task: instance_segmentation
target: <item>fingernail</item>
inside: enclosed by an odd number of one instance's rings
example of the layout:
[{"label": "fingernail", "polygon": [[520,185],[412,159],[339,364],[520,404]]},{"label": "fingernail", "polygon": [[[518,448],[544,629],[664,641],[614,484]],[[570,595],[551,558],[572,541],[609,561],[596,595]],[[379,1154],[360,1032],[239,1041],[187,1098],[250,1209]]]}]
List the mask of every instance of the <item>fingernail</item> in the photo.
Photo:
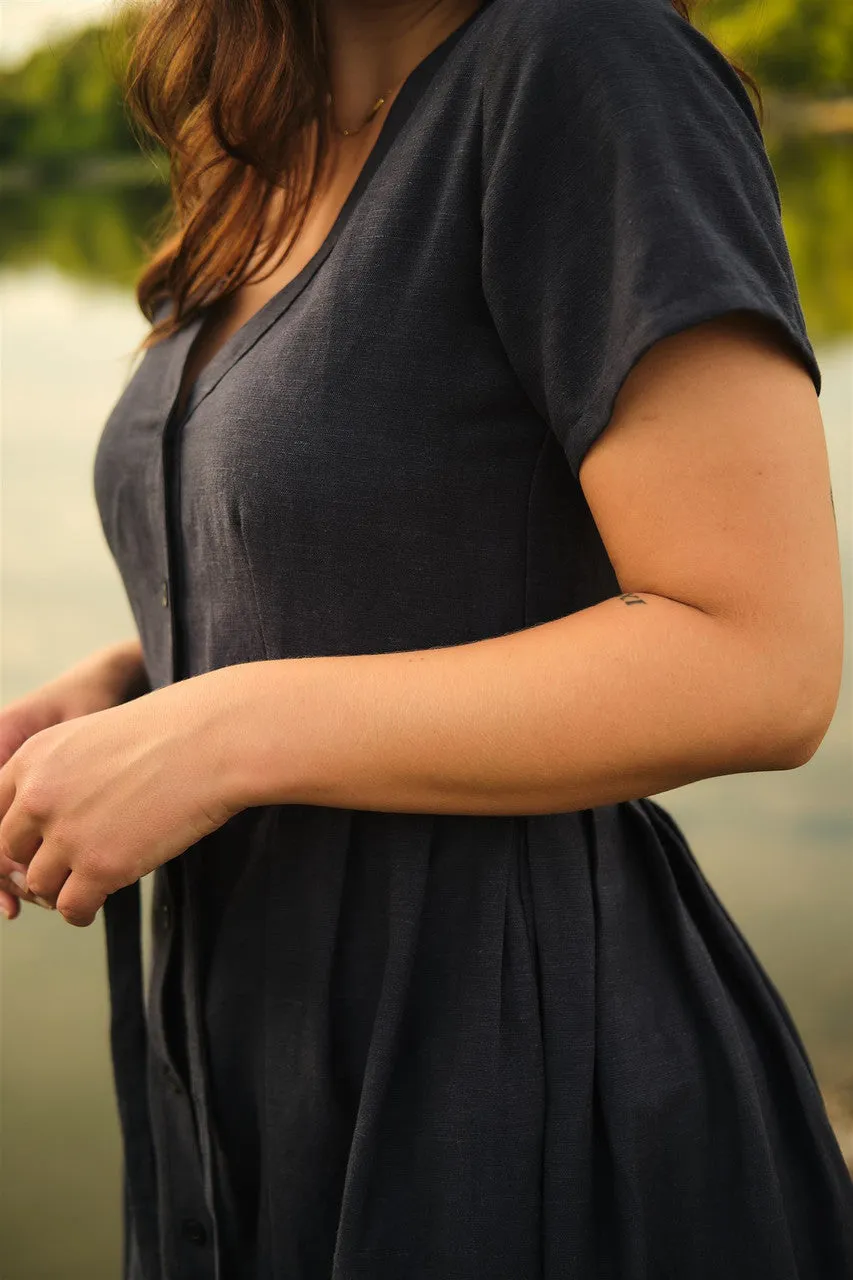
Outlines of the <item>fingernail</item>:
[{"label": "fingernail", "polygon": [[30,894],[36,903],[46,909],[50,910],[54,910],[53,904],[49,902],[39,895],[32,894],[28,886],[25,874],[16,870],[9,873],[9,877],[18,888],[23,892]]},{"label": "fingernail", "polygon": [[11,918],[9,908],[5,905],[0,903],[0,910],[7,919],[7,920]]}]

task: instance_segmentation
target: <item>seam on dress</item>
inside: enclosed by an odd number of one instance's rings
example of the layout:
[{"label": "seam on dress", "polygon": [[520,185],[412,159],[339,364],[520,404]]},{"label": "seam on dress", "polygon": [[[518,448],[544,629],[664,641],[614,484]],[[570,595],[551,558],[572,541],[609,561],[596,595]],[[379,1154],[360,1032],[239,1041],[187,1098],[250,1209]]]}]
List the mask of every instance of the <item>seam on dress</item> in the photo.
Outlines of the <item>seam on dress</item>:
[{"label": "seam on dress", "polygon": [[[270,1164],[270,1142],[262,1140],[260,1146],[260,1169],[254,1229],[255,1263],[260,1273],[262,1263],[271,1265],[276,1253],[275,1211]],[[269,1116],[269,1077],[270,1071],[269,1052],[270,982],[272,951],[270,944],[270,919],[268,910],[262,913],[263,927],[262,955],[263,959],[263,996],[261,1008],[260,1124],[265,1127]],[[282,822],[281,808],[276,807],[273,827],[276,840],[280,834]],[[265,859],[265,888],[267,892],[267,904],[271,900],[270,877],[270,861]]]},{"label": "seam on dress", "polygon": [[[607,1209],[603,1213],[599,1198],[602,1194],[613,1195],[614,1160],[611,1134],[607,1126],[600,1075],[600,1046],[601,1040],[599,994],[601,937],[602,929],[599,884],[600,859],[599,832],[594,809],[586,809],[580,813],[581,830],[585,833],[589,853],[588,860],[593,926],[593,978],[592,985],[593,1019],[592,1116],[591,1138],[593,1153],[592,1187],[590,1192],[593,1221],[596,1225],[593,1246],[597,1254],[603,1249],[607,1252],[618,1249],[618,1242],[602,1227],[602,1223],[611,1221],[610,1212],[612,1201],[608,1200]],[[614,1259],[608,1256],[608,1262],[614,1264]],[[619,1264],[624,1265],[620,1257]]]},{"label": "seam on dress", "polygon": [[480,238],[481,280],[482,276],[483,229],[483,200],[485,188],[484,171],[483,137],[484,109],[484,97],[485,77],[481,77],[479,93],[477,99],[477,136],[479,143],[478,166],[479,180],[478,203],[478,211]]},{"label": "seam on dress", "polygon": [[522,627],[526,628],[528,624],[528,598],[530,537],[529,533],[532,502],[536,478],[552,428],[546,423],[539,449],[531,472],[526,509],[525,525],[523,605]]},{"label": "seam on dress", "polygon": [[257,628],[265,660],[270,660],[270,651],[265,637],[256,582],[243,527],[242,516],[238,504],[236,510],[236,521],[243,553],[244,559],[252,590],[252,595],[254,602]]},{"label": "seam on dress", "polygon": [[[539,1023],[539,1048],[542,1076],[542,1091],[543,1103],[538,1200],[540,1218],[538,1247],[540,1277],[544,1275],[545,1259],[545,1158],[549,1103],[549,1084],[545,1046],[544,1015],[542,995],[542,976],[535,916],[535,899],[532,871],[529,860],[529,816],[522,816],[516,819],[520,843],[517,849],[517,872],[524,883],[519,885],[519,893],[528,930],[528,940],[536,987]],[[533,496],[537,476],[547,445],[552,433],[550,425],[546,422],[538,451],[531,471],[526,510],[524,537],[524,566],[522,628],[528,627],[528,590],[529,576],[530,524]],[[529,902],[525,903],[524,888],[529,894]]]}]

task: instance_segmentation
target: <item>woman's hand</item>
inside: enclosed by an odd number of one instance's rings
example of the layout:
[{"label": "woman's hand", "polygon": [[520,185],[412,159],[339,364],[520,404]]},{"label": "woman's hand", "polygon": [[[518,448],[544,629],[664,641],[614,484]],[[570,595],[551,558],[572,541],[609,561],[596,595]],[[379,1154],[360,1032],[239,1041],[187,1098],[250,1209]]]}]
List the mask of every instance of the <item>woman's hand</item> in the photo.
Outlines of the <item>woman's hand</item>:
[{"label": "woman's hand", "polygon": [[0,874],[23,869],[29,889],[55,906],[70,924],[90,925],[108,895],[176,856],[246,806],[234,800],[230,766],[234,756],[229,730],[226,691],[214,672],[162,688],[128,702],[44,728],[27,738],[0,770]]},{"label": "woman's hand", "polygon": [[[149,686],[139,641],[134,640],[108,646],[91,654],[37,689],[10,703],[0,711],[0,766],[4,766],[28,739],[48,727],[119,704],[148,690]],[[10,919],[16,918],[20,911],[19,900],[35,902],[37,898],[4,875],[0,875],[0,909]],[[46,901],[39,905],[50,906]]]}]

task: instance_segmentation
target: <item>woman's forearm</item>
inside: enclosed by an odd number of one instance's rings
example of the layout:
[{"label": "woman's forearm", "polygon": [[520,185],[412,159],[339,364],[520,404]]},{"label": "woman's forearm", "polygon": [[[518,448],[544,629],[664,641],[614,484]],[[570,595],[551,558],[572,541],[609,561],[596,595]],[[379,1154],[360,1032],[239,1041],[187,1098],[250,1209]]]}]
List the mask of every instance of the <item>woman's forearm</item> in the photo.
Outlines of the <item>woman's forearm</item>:
[{"label": "woman's forearm", "polygon": [[574,810],[655,794],[705,777],[756,770],[793,768],[807,760],[827,727],[810,701],[808,682],[774,663],[766,648],[727,621],[665,597],[646,593],[614,597],[565,617],[532,628],[463,645],[394,653],[263,661],[215,671],[233,763],[244,805],[300,803],[383,811],[489,814],[541,813]]},{"label": "woman's forearm", "polygon": [[144,662],[141,644],[137,637],[127,640],[114,643],[98,650],[83,661],[80,665],[90,666],[99,672],[110,688],[115,690],[115,697],[122,702],[143,695],[151,690]]}]

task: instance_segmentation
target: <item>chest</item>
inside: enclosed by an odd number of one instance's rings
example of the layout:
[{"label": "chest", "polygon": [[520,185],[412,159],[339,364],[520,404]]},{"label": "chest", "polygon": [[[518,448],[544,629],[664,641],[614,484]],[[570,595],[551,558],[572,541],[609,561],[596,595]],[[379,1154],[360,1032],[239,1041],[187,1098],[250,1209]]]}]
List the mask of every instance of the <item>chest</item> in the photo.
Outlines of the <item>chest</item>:
[{"label": "chest", "polygon": [[274,191],[267,207],[264,220],[264,237],[280,242],[279,251],[263,264],[257,253],[254,257],[248,279],[232,292],[208,308],[183,362],[175,412],[181,418],[186,412],[191,389],[205,367],[222,347],[226,346],[252,317],[292,283],[320,251],[334,227],[376,140],[376,131],[356,146],[342,150],[340,142],[333,139],[325,164],[315,176],[316,192],[297,225],[287,232],[282,216],[282,202],[279,191]]},{"label": "chest", "polygon": [[[480,467],[509,450],[523,398],[509,368],[482,293],[478,128],[473,114],[452,121],[446,109],[408,136],[401,134],[366,181],[342,224],[336,217],[349,174],[319,207],[280,269],[266,280],[243,289],[208,327],[198,323],[146,352],[107,420],[96,455],[96,486],[111,521],[121,510],[111,499],[118,485],[123,491],[123,512],[158,503],[166,469],[179,470],[183,502],[199,505],[274,503],[282,510],[316,501],[318,485],[328,498],[343,492],[354,502],[353,466],[364,478],[361,501],[381,500],[383,488],[451,486],[466,468]],[[530,424],[531,439],[540,440],[542,423]],[[175,438],[174,448],[164,450],[165,437]]]},{"label": "chest", "polygon": [[[403,648],[507,628],[518,618],[528,543],[526,531],[534,476],[541,504],[545,471],[538,464],[546,430],[508,361],[483,295],[479,128],[469,102],[455,118],[446,101],[433,121],[428,113],[387,152],[334,234],[201,364],[194,382],[186,364],[198,327],[148,350],[106,422],[95,457],[95,490],[105,532],[151,651],[157,654],[166,619],[161,603],[161,579],[174,572],[171,592],[193,669],[242,656]],[[190,388],[184,405],[176,409],[181,383]]]}]

